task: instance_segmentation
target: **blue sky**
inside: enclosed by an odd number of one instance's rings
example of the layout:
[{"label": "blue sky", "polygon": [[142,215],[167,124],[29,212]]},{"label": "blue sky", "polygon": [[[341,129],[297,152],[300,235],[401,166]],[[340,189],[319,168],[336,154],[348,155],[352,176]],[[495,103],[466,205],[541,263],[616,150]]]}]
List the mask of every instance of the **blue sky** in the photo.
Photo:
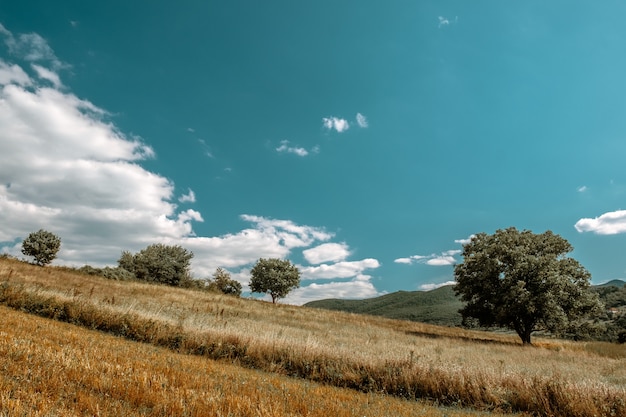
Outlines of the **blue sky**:
[{"label": "blue sky", "polygon": [[327,297],[362,298],[400,290],[428,289],[451,281],[463,241],[473,234],[509,227],[559,233],[575,246],[574,256],[592,273],[594,284],[626,276],[626,173],[623,162],[626,151],[626,56],[624,52],[626,3],[575,1],[380,1],[306,2],[113,1],[105,2],[24,0],[0,5],[0,249],[19,256],[22,238],[41,227],[56,233],[64,240],[57,264],[114,266],[122,250],[136,251],[152,243],[180,244],[194,252],[193,275],[203,278],[222,266],[245,285],[253,262],[260,257],[286,257],[301,267],[303,283],[285,302],[298,303]]}]

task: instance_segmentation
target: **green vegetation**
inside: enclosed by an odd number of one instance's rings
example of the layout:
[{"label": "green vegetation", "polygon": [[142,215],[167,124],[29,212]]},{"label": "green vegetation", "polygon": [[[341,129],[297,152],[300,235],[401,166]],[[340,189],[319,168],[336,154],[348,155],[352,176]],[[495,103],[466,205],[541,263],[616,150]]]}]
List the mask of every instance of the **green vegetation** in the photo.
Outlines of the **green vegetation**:
[{"label": "green vegetation", "polygon": [[55,259],[61,245],[61,239],[53,233],[40,229],[39,231],[31,233],[29,235],[22,243],[22,252],[24,255],[33,257],[37,265],[42,266],[49,264]]},{"label": "green vegetation", "polygon": [[300,271],[288,260],[284,260],[273,258],[268,259],[260,258],[251,271],[251,275],[250,288],[252,292],[263,293],[269,293],[274,304],[278,298],[284,298],[291,290],[299,287],[300,283]]},{"label": "green vegetation", "polygon": [[125,250],[118,261],[119,267],[124,269],[134,274],[137,279],[145,281],[166,284],[172,286],[185,286],[188,281],[191,281],[189,270],[190,266],[190,262],[193,257],[193,253],[177,245],[173,246],[158,244],[152,244],[134,255]]},{"label": "green vegetation", "polygon": [[221,268],[217,268],[213,275],[213,279],[207,279],[206,290],[217,292],[228,295],[240,296],[242,291],[242,285],[237,281],[232,279],[230,274],[225,270]]},{"label": "green vegetation", "polygon": [[456,292],[466,304],[460,311],[464,319],[476,319],[481,326],[499,326],[515,330],[524,344],[530,344],[532,333],[539,330],[561,333],[572,327],[577,327],[588,315],[602,311],[597,295],[589,290],[591,274],[575,260],[565,256],[574,249],[565,239],[548,231],[539,235],[526,230],[521,232],[514,228],[496,231],[492,236],[482,233],[473,236],[470,242],[464,245],[463,254],[464,262],[455,266]]},{"label": "green vegetation", "polygon": [[458,310],[465,305],[454,293],[454,286],[446,286],[430,291],[415,291],[411,292],[403,291],[396,292],[371,299],[353,300],[329,299],[310,302],[304,305],[307,307],[379,316],[395,319],[450,326],[460,326],[462,318]]}]

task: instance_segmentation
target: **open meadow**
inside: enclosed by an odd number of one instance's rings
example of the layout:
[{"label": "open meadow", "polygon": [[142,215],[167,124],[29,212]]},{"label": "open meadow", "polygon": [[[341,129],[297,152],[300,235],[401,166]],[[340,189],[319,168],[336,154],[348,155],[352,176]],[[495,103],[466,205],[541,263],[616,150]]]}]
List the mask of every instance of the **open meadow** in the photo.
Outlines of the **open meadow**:
[{"label": "open meadow", "polygon": [[[350,389],[335,395],[352,396],[359,401],[386,401],[392,397],[427,401],[448,407],[469,407],[479,410],[561,416],[626,416],[626,346],[596,342],[576,342],[536,338],[532,347],[522,346],[517,336],[480,332],[262,302],[190,290],[133,282],[112,281],[61,268],[35,266],[3,258],[0,262],[0,304],[19,310],[105,332],[147,344],[127,344],[138,350],[118,356],[130,361],[147,360],[155,366],[145,374],[153,388],[160,378],[179,381],[182,377],[166,376],[185,367],[157,365],[172,360],[189,363],[189,379],[198,380],[186,388],[176,388],[178,401],[191,406],[196,400],[199,405],[212,394],[196,395],[203,377],[198,375],[197,369],[211,369],[228,374],[243,374],[245,367],[260,371],[241,378],[268,381],[318,390],[331,389],[328,385]],[[321,394],[304,408],[273,409],[284,402],[284,395],[278,392],[277,397],[261,406],[267,413],[234,410],[231,415],[312,415],[316,405],[332,395]],[[68,348],[97,339],[94,332],[89,337],[70,326],[75,336],[54,339],[50,333],[44,340],[72,341],[61,345]],[[53,324],[41,320],[30,332],[31,348],[41,345],[37,340]],[[324,413],[328,415],[413,415],[410,407],[404,411]],[[191,411],[170,412],[160,404],[145,415],[201,415]],[[51,348],[46,363],[74,357]],[[251,398],[270,397],[276,385],[267,383]],[[123,342],[118,338],[109,338],[101,344],[104,351]],[[100,365],[95,353],[82,365],[87,369]],[[2,330],[3,340],[20,339],[10,334],[15,324]],[[132,390],[124,390],[111,399],[112,403],[127,401],[119,397]],[[96,393],[88,400],[93,404],[106,397]],[[423,403],[411,401],[414,407],[424,407]],[[234,398],[253,394],[240,392]],[[116,349],[111,348],[109,355],[117,355]],[[113,371],[97,371],[98,376]],[[9,400],[4,393],[3,407]],[[299,378],[281,379],[284,375]],[[306,380],[327,385],[322,387]],[[167,348],[178,355],[156,347]],[[312,393],[302,397],[315,398]],[[77,352],[89,349],[77,347]],[[206,359],[220,360],[219,364]]]}]

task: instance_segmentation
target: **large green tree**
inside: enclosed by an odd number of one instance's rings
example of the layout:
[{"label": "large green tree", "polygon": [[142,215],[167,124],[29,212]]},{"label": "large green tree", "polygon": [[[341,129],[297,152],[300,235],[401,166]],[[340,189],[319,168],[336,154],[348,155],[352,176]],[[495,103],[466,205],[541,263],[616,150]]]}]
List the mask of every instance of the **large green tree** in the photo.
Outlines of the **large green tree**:
[{"label": "large green tree", "polygon": [[183,286],[185,282],[191,279],[189,271],[190,267],[190,262],[193,257],[193,253],[178,245],[173,246],[161,244],[152,244],[134,255],[125,250],[118,261],[119,267],[133,273],[137,279],[165,284],[173,286]]},{"label": "large green tree", "polygon": [[567,240],[549,231],[537,235],[527,230],[519,232],[516,228],[507,228],[490,235],[483,233],[475,235],[463,249],[464,261],[455,267],[456,292],[466,304],[460,311],[464,319],[475,318],[482,326],[499,326],[515,330],[524,344],[531,344],[531,334],[539,329],[558,333],[600,308],[597,295],[590,291],[590,274],[578,261],[565,255],[574,250]]},{"label": "large green tree", "polygon": [[300,283],[300,273],[297,267],[292,264],[289,260],[283,260],[275,258],[266,259],[260,258],[251,271],[251,275],[250,288],[252,292],[263,293],[269,293],[272,298],[272,302],[275,303],[277,299],[285,297],[291,290],[299,287]]},{"label": "large green tree", "polygon": [[56,257],[61,245],[61,239],[56,235],[46,230],[40,229],[39,231],[31,233],[29,235],[22,243],[22,254],[33,257],[37,265],[43,266],[52,262]]}]

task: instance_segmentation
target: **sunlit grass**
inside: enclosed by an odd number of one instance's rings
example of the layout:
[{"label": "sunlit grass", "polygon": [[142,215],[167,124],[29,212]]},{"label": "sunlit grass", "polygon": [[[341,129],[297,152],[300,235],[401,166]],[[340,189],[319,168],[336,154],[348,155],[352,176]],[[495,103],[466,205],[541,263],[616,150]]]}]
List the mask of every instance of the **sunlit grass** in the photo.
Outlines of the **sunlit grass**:
[{"label": "sunlit grass", "polygon": [[479,414],[472,411],[444,409],[372,393],[358,393],[351,390],[336,388],[216,362],[201,357],[178,354],[166,349],[138,343],[0,307],[0,370],[0,415],[11,416],[230,416],[306,416],[310,417],[387,416],[466,416]]},{"label": "sunlit grass", "polygon": [[383,392],[408,398],[425,398],[443,404],[475,407],[481,409],[522,410],[548,415],[578,416],[589,415],[624,415],[626,408],[626,348],[622,345],[570,342],[548,339],[537,339],[534,347],[521,346],[516,336],[473,331],[298,307],[280,305],[148,284],[111,281],[56,268],[40,268],[9,260],[1,260],[0,279],[5,282],[2,291],[2,303],[24,310],[185,352],[228,361],[244,366],[365,391]]}]

